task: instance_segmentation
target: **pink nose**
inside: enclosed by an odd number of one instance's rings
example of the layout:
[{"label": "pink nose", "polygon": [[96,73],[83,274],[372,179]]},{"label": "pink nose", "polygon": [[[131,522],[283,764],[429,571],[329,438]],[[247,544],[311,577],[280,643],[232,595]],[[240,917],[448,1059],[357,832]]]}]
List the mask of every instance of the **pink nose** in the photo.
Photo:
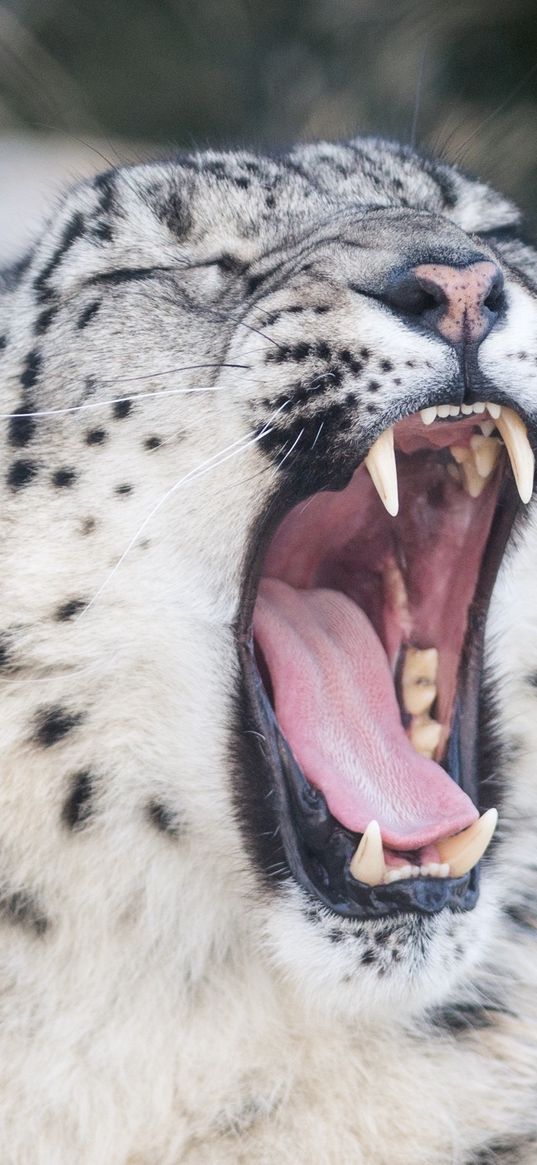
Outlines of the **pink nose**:
[{"label": "pink nose", "polygon": [[438,264],[423,264],[414,268],[414,274],[420,287],[431,296],[431,318],[437,331],[452,343],[468,342],[477,343],[483,339],[496,319],[502,296],[503,280],[499,268],[491,261],[480,261],[461,268]]}]

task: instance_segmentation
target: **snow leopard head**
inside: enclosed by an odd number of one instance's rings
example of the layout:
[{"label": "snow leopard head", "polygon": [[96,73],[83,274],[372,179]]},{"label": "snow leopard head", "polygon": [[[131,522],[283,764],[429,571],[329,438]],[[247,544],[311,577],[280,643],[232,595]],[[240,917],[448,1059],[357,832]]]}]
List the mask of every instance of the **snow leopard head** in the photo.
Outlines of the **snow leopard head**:
[{"label": "snow leopard head", "polygon": [[[535,551],[532,448],[537,426],[537,312],[534,252],[521,241],[519,212],[485,185],[388,142],[305,145],[280,156],[209,152],[110,171],[70,192],[29,258],[4,276],[1,311],[3,400],[2,581],[1,633],[4,879],[46,920],[86,899],[115,919],[124,918],[139,895],[151,901],[153,925],[182,946],[190,975],[226,943],[254,950],[314,996],[345,1007],[427,1006],[442,1000],[487,954],[502,912],[520,910],[532,876],[537,628],[532,624]],[[500,811],[500,828],[481,863],[494,823]]]}]

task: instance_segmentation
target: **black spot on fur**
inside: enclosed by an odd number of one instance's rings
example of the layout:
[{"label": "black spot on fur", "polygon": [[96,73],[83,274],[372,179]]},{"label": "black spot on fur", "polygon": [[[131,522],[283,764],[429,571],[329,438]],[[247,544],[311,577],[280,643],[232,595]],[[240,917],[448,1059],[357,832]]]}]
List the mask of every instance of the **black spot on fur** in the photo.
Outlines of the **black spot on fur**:
[{"label": "black spot on fur", "polygon": [[29,484],[36,476],[38,472],[38,466],[34,461],[18,460],[11,463],[7,475],[7,483],[13,490],[17,490]]},{"label": "black spot on fur", "polygon": [[315,313],[320,315],[328,313],[330,311],[330,307],[327,305],[317,305],[313,308]]},{"label": "black spot on fur", "polygon": [[160,221],[164,223],[176,238],[181,238],[185,236],[190,228],[191,222],[191,216],[187,201],[178,191],[174,191],[168,195],[163,203],[158,203],[156,210],[156,214]]},{"label": "black spot on fur", "polygon": [[107,439],[108,434],[104,428],[95,428],[87,432],[85,436],[85,442],[89,445],[102,445]]},{"label": "black spot on fur", "polygon": [[393,370],[393,365],[391,361],[387,359],[381,361],[380,367],[383,372],[389,372]]},{"label": "black spot on fur", "polygon": [[97,524],[95,517],[88,517],[83,520],[80,528],[80,532],[83,536],[87,536],[95,531]]},{"label": "black spot on fur", "polygon": [[530,1165],[530,1162],[537,1160],[537,1156],[532,1152],[530,1157],[529,1150],[537,1150],[537,1138],[531,1135],[530,1136],[508,1141],[492,1141],[474,1152],[466,1161],[464,1165]]},{"label": "black spot on fur", "polygon": [[49,923],[47,919],[31,896],[24,891],[4,892],[0,891],[0,919],[14,925],[18,925],[40,937],[47,931]]},{"label": "black spot on fur", "polygon": [[34,331],[37,336],[43,335],[47,332],[58,312],[58,307],[51,307],[43,310],[38,316],[35,325]]},{"label": "black spot on fur", "polygon": [[113,416],[117,419],[123,419],[130,414],[132,407],[132,402],[126,398],[115,402],[113,406]]},{"label": "black spot on fur", "polygon": [[143,443],[145,449],[149,450],[153,450],[160,447],[162,444],[162,440],[156,436],[152,436],[145,439]]},{"label": "black spot on fur", "polygon": [[85,228],[84,217],[79,213],[75,213],[64,229],[59,243],[46,265],[34,280],[34,288],[37,294],[38,301],[43,303],[52,296],[53,292],[49,285],[49,280],[62,259],[78,238],[82,235]]},{"label": "black spot on fur", "polygon": [[488,1029],[495,1025],[497,1015],[508,1014],[508,1012],[496,1003],[491,1002],[486,1005],[464,1003],[451,1005],[434,1011],[431,1016],[432,1027],[436,1034],[448,1033],[457,1034]]},{"label": "black spot on fur", "polygon": [[82,599],[72,599],[57,608],[54,616],[56,620],[61,622],[71,620],[83,610],[87,606],[87,601]]},{"label": "black spot on fur", "polygon": [[34,736],[36,742],[44,748],[52,747],[70,733],[82,721],[82,714],[70,712],[58,705],[44,708],[39,711],[36,718],[36,726]]},{"label": "black spot on fur", "polygon": [[77,322],[76,327],[80,330],[85,328],[97,314],[102,302],[100,299],[96,299],[89,304],[82,312],[79,316]]},{"label": "black spot on fur", "polygon": [[152,824],[160,831],[176,837],[181,832],[179,823],[176,814],[168,807],[160,801],[154,799],[147,805],[147,813]]},{"label": "black spot on fur", "polygon": [[39,351],[35,349],[27,354],[22,374],[20,379],[23,390],[27,391],[35,386],[42,366],[42,357]]},{"label": "black spot on fur", "polygon": [[116,179],[114,170],[108,170],[96,176],[94,180],[94,186],[99,195],[99,212],[103,215],[109,214],[114,208],[114,202],[116,186]]},{"label": "black spot on fur", "polygon": [[11,667],[11,646],[7,636],[4,635],[0,635],[0,671],[9,671]]},{"label": "black spot on fur", "polygon": [[115,487],[114,492],[118,495],[123,495],[123,496],[131,494],[133,491],[133,486],[127,483],[123,483]]},{"label": "black spot on fur", "polygon": [[83,770],[74,774],[71,780],[71,791],[63,806],[62,813],[62,821],[69,828],[73,830],[80,830],[86,825],[92,814],[91,802],[93,794],[94,779],[89,770]]},{"label": "black spot on fur", "polygon": [[103,222],[99,222],[91,230],[92,236],[103,242],[108,242],[112,240],[113,236],[113,232],[109,223]]},{"label": "black spot on fur", "polygon": [[55,487],[60,488],[68,488],[73,485],[77,478],[77,474],[75,470],[67,467],[63,467],[53,473],[51,479]]},{"label": "black spot on fur", "polygon": [[265,203],[268,208],[271,209],[275,206],[275,197],[273,193],[268,193],[265,199]]},{"label": "black spot on fur", "polygon": [[378,957],[374,949],[368,946],[363,952],[360,960],[363,965],[375,965],[378,961]]},{"label": "black spot on fur", "polygon": [[316,355],[321,359],[330,360],[332,355],[332,351],[330,347],[326,341],[321,341],[316,344],[315,349]]},{"label": "black spot on fur", "polygon": [[359,353],[360,356],[363,361],[366,362],[369,360],[370,356],[370,350],[365,347],[361,347]]},{"label": "black spot on fur", "polygon": [[102,272],[93,276],[88,282],[98,285],[110,285],[115,286],[135,282],[141,282],[153,278],[156,273],[169,270],[161,265],[154,265],[143,268],[119,268],[106,272]]},{"label": "black spot on fur", "polygon": [[381,386],[377,381],[371,380],[367,386],[367,390],[372,393],[377,392]]},{"label": "black spot on fur", "polygon": [[8,441],[11,446],[21,448],[27,445],[31,440],[35,432],[36,426],[36,420],[30,415],[11,416],[9,423],[8,432]]},{"label": "black spot on fur", "polygon": [[0,351],[2,351],[6,348],[7,344],[7,336],[1,333],[0,338]]}]

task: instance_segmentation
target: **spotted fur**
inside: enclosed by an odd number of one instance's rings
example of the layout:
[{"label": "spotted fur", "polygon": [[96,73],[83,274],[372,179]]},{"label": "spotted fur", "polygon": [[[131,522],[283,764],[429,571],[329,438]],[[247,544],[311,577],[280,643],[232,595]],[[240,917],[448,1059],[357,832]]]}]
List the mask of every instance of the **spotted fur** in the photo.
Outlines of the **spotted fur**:
[{"label": "spotted fur", "polygon": [[537,517],[529,506],[495,588],[488,633],[488,739],[483,788],[501,794],[502,831],[483,872],[481,896],[474,912],[352,924],[309,902],[284,865],[266,866],[270,805],[260,818],[255,785],[262,758],[242,714],[235,626],[259,522],[283,489],[318,490],[328,461],[361,456],[383,424],[444,396],[455,360],[445,344],[384,309],[372,294],[384,266],[441,246],[452,256],[477,245],[504,267],[508,304],[506,320],[482,345],[482,374],[534,415],[537,410],[537,257],[519,238],[519,212],[486,186],[387,143],[360,141],[303,146],[279,157],[212,152],[108,172],[71,190],[29,257],[2,278],[0,306],[2,419],[0,667],[0,1159],[3,1165],[252,1165],[333,1165],[346,1160],[358,1165],[531,1165],[537,1151],[536,779]]}]

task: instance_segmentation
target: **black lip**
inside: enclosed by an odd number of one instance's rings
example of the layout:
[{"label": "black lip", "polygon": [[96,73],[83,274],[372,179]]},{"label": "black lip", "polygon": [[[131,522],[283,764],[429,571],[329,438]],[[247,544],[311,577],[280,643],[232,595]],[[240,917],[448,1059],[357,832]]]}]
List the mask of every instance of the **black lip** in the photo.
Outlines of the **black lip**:
[{"label": "black lip", "polygon": [[[360,836],[347,830],[330,814],[323,795],[308,783],[279,728],[255,662],[251,627],[254,607],[265,550],[279,521],[296,502],[322,489],[342,489],[363,457],[363,453],[350,469],[343,463],[313,488],[309,475],[297,485],[296,472],[286,474],[281,489],[255,531],[243,591],[242,614],[237,630],[242,677],[238,727],[241,740],[240,779],[236,792],[239,816],[248,820],[247,838],[268,883],[288,881],[291,876],[311,897],[341,917],[363,920],[405,913],[432,914],[444,909],[468,911],[474,907],[478,897],[478,867],[462,878],[416,878],[371,888],[354,880],[348,868]],[[478,778],[478,728],[483,649],[487,612],[497,572],[514,529],[521,504],[511,475],[503,481],[470,615],[462,661],[458,693],[459,711],[449,741],[445,767],[472,799],[481,813],[490,806]],[[416,402],[411,410],[399,411],[398,419],[416,410]],[[514,403],[504,393],[502,402],[512,408]],[[489,393],[484,399],[498,399],[498,390]],[[385,417],[380,431],[395,421]],[[435,402],[430,400],[418,405],[419,409]],[[531,433],[529,418],[521,417]],[[450,402],[446,392],[442,402]]]}]

